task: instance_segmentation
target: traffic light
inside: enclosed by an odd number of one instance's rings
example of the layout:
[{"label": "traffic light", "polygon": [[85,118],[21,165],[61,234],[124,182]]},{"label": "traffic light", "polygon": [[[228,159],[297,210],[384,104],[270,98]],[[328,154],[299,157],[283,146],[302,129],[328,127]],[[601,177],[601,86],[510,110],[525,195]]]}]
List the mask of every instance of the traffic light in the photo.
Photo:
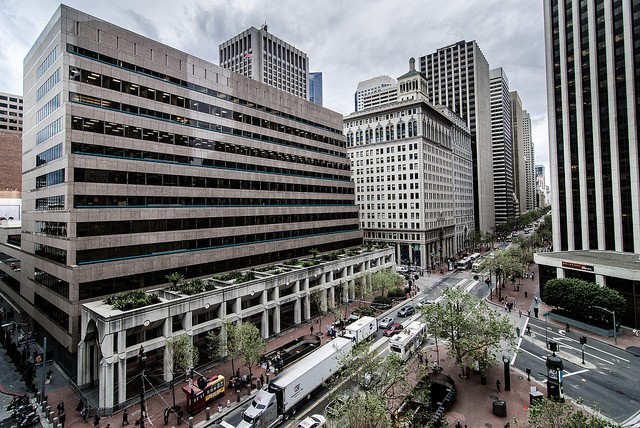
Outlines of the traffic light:
[{"label": "traffic light", "polygon": [[580,343],[581,345],[585,345],[587,342],[587,337],[585,336],[581,336],[580,339]]}]

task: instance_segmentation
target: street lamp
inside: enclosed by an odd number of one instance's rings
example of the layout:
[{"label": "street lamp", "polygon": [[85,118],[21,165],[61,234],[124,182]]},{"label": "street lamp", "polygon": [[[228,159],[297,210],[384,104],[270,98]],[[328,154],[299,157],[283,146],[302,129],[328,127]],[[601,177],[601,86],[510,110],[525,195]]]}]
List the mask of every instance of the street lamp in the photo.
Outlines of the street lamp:
[{"label": "street lamp", "polygon": [[589,306],[589,308],[594,308],[599,309],[613,315],[613,324],[614,338],[614,342],[617,346],[617,331],[615,317],[615,310],[610,310],[600,306],[592,305],[593,306]]}]

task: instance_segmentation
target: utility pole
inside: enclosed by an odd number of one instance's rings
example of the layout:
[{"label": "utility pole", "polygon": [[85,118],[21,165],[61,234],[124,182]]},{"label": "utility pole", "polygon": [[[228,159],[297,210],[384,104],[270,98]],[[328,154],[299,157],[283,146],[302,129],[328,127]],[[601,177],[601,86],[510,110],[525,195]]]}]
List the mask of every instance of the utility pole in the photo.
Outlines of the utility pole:
[{"label": "utility pole", "polygon": [[140,428],[144,428],[145,407],[144,403],[145,391],[145,385],[144,381],[145,375],[145,360],[146,358],[144,354],[144,349],[141,345],[139,353],[139,363],[141,383],[140,405],[141,409],[140,418]]}]

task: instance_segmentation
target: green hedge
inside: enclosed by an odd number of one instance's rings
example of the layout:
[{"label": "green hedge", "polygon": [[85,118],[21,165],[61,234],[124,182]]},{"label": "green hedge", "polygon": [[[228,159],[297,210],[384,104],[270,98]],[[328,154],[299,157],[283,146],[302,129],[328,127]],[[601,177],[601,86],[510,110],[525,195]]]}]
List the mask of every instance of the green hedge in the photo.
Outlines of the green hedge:
[{"label": "green hedge", "polygon": [[391,304],[392,303],[391,299],[387,296],[377,296],[373,299],[373,303],[387,304]]},{"label": "green hedge", "polygon": [[102,301],[106,304],[111,305],[113,309],[124,311],[135,309],[160,302],[159,296],[155,293],[147,293],[142,290],[136,290],[122,293],[107,297]]},{"label": "green hedge", "polygon": [[626,311],[626,301],[620,293],[613,289],[583,280],[573,278],[551,279],[545,284],[544,293],[545,303],[558,308],[558,312],[575,319],[596,325],[611,323],[611,314],[593,307],[599,306],[615,312],[619,320]]},{"label": "green hedge", "polygon": [[388,291],[387,295],[389,298],[400,297],[405,297],[406,295],[404,288],[403,288],[397,287],[399,288],[393,288]]}]

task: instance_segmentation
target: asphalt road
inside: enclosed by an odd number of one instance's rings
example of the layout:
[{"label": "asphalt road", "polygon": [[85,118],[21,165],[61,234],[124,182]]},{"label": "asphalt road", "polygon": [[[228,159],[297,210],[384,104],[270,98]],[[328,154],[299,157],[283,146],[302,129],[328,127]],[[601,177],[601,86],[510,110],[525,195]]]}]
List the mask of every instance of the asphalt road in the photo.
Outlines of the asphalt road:
[{"label": "asphalt road", "polygon": [[630,353],[590,338],[584,348],[584,364],[582,364],[582,346],[579,342],[579,334],[567,333],[562,329],[545,323],[544,319],[530,318],[531,335],[524,335],[514,365],[523,371],[530,367],[532,375],[543,381],[546,380],[546,356],[552,353],[545,348],[545,337],[559,344],[559,351],[555,354],[564,361],[564,394],[571,399],[582,399],[586,406],[598,409],[604,415],[619,423],[624,421],[636,413],[640,407],[640,385],[637,381],[640,370],[640,358]]}]

